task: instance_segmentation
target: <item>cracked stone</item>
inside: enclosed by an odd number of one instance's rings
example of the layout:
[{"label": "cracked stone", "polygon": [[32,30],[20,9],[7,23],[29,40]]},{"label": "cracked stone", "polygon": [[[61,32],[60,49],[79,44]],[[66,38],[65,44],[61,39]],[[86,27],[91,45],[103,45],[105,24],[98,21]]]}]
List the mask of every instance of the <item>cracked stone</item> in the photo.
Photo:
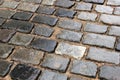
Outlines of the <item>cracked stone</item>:
[{"label": "cracked stone", "polygon": [[36,79],[40,72],[41,71],[37,68],[33,68],[33,67],[22,64],[17,64],[19,65],[16,65],[14,69],[11,71],[10,76],[13,80],[35,80]]},{"label": "cracked stone", "polygon": [[31,49],[24,48],[20,48],[18,49],[17,49],[11,57],[12,57],[12,60],[18,61],[26,63],[37,64],[39,64],[42,58],[43,58],[44,52],[39,51]]},{"label": "cracked stone", "polygon": [[73,45],[66,43],[62,42],[60,43],[59,43],[55,51],[56,54],[65,55],[71,56],[78,59],[81,59],[84,55],[86,48],[87,47]]},{"label": "cracked stone", "polygon": [[38,23],[42,24],[40,23],[46,24],[52,26],[53,26],[57,23],[58,19],[54,17],[42,15],[36,15],[33,19],[32,21]]},{"label": "cracked stone", "polygon": [[35,39],[31,42],[31,44],[29,45],[32,45],[30,46],[36,49],[38,49],[49,52],[53,52],[57,44],[57,42],[53,40],[46,39],[41,38]]},{"label": "cracked stone", "polygon": [[12,65],[12,62],[4,61],[5,60],[0,60],[0,75],[1,77],[5,77],[9,71]]},{"label": "cracked stone", "polygon": [[67,80],[67,76],[56,72],[46,70],[44,71],[43,71],[41,76],[40,76],[38,80]]},{"label": "cracked stone", "polygon": [[37,25],[34,29],[34,34],[43,36],[48,37],[50,37],[54,31],[52,28],[48,28],[47,26],[43,25]]},{"label": "cracked stone", "polygon": [[67,68],[68,62],[69,64],[69,59],[64,57],[58,56],[59,55],[48,54],[45,58],[41,65],[44,67],[46,67],[57,70],[62,71],[64,72]]},{"label": "cracked stone", "polygon": [[76,32],[67,30],[62,30],[58,35],[57,33],[57,38],[66,40],[71,41],[80,42],[81,39],[83,34],[81,33]]},{"label": "cracked stone", "polygon": [[22,45],[26,46],[33,40],[33,36],[21,33],[16,33],[11,39],[9,42],[10,43],[18,45]]},{"label": "cracked stone", "polygon": [[0,36],[0,41],[4,42],[8,42],[11,37],[15,34],[15,31],[6,29],[0,29],[0,34],[3,34],[1,35]]},{"label": "cracked stone", "polygon": [[0,58],[7,58],[11,53],[14,48],[14,46],[1,43],[0,44]]},{"label": "cracked stone", "polygon": [[71,73],[74,73],[83,75],[93,77],[97,76],[96,75],[97,69],[97,65],[96,64],[92,62],[88,62],[82,61],[74,60],[72,64],[71,71]]}]

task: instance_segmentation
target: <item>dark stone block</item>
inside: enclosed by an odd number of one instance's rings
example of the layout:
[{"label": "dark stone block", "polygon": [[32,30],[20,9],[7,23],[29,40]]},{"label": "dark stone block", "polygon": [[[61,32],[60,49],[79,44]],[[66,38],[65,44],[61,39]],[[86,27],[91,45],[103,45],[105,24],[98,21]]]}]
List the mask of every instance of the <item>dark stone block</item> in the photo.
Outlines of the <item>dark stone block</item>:
[{"label": "dark stone block", "polygon": [[33,19],[32,21],[37,23],[41,23],[46,24],[52,26],[54,26],[58,20],[57,18],[48,16],[42,15],[36,15]]},{"label": "dark stone block", "polygon": [[4,42],[8,42],[10,38],[14,35],[15,31],[6,29],[2,29],[0,30],[0,34],[3,34],[1,35],[0,36],[0,41]]},{"label": "dark stone block", "polygon": [[12,63],[7,61],[0,60],[0,76],[2,77],[6,76],[6,75],[9,71],[12,65]]},{"label": "dark stone block", "polygon": [[18,64],[11,72],[10,75],[13,80],[35,80],[39,74],[40,72],[40,70],[36,68],[33,68],[33,67],[22,64]]},{"label": "dark stone block", "polygon": [[9,21],[2,25],[4,26],[1,27],[9,29],[15,29],[13,30],[17,29],[17,31],[28,33],[32,30],[33,26],[33,24],[29,22],[16,20],[11,20]]},{"label": "dark stone block", "polygon": [[38,39],[33,40],[31,44],[30,45],[34,48],[38,49],[49,52],[53,52],[57,44],[57,42],[53,40],[43,39],[40,38]]},{"label": "dark stone block", "polygon": [[37,13],[44,14],[54,14],[52,13],[56,10],[54,8],[46,6],[47,7],[44,6],[40,6],[37,11]]},{"label": "dark stone block", "polygon": [[32,14],[33,13],[27,12],[18,12],[14,14],[12,18],[14,19],[23,20],[29,20],[31,18]]},{"label": "dark stone block", "polygon": [[65,9],[58,9],[55,14],[57,16],[64,17],[73,18],[76,12],[74,11],[69,10]]}]

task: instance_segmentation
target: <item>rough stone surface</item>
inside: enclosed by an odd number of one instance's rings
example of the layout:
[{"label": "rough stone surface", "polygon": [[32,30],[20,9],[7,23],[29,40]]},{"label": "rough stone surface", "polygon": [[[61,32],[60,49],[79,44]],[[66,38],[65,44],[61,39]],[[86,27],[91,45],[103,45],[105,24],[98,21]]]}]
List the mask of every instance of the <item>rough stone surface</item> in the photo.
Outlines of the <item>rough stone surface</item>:
[{"label": "rough stone surface", "polygon": [[82,1],[94,3],[103,4],[105,0],[84,0]]},{"label": "rough stone surface", "polygon": [[10,75],[13,80],[35,80],[39,74],[40,72],[41,71],[37,68],[33,68],[33,67],[22,64],[17,64],[19,65],[16,65],[14,69],[11,71]]},{"label": "rough stone surface", "polygon": [[107,5],[111,5],[120,6],[120,0],[108,0]]},{"label": "rough stone surface", "polygon": [[111,15],[103,14],[102,14],[100,18],[100,19],[103,23],[116,25],[120,25],[120,16]]},{"label": "rough stone surface", "polygon": [[62,9],[57,9],[56,13],[54,14],[57,16],[64,17],[73,18],[76,12],[71,10],[64,9],[60,8]]},{"label": "rough stone surface", "polygon": [[71,72],[74,73],[81,74],[87,76],[95,77],[96,75],[97,69],[97,65],[96,64],[92,62],[88,62],[75,60],[72,62]]},{"label": "rough stone surface", "polygon": [[0,77],[2,77],[6,76],[10,69],[12,65],[12,62],[4,61],[5,60],[0,60]]},{"label": "rough stone surface", "polygon": [[44,14],[53,14],[53,13],[55,10],[55,8],[46,6],[39,6],[39,9],[38,7],[37,13]]},{"label": "rough stone surface", "polygon": [[23,3],[19,5],[18,8],[18,9],[28,11],[35,12],[39,6],[40,5],[36,5],[31,3]]},{"label": "rough stone surface", "polygon": [[11,18],[11,17],[15,12],[16,11],[8,10],[1,10],[0,8],[0,17],[3,18]]},{"label": "rough stone surface", "polygon": [[85,12],[80,12],[78,15],[78,19],[85,20],[95,21],[97,17],[97,14],[93,13]]},{"label": "rough stone surface", "polygon": [[32,21],[37,23],[41,23],[46,24],[52,26],[54,26],[58,20],[57,18],[49,16],[41,15],[36,15],[33,19]]},{"label": "rough stone surface", "polygon": [[73,77],[69,79],[72,80],[87,80],[85,79]]},{"label": "rough stone surface", "polygon": [[31,44],[30,44],[33,48],[38,49],[49,52],[53,52],[57,44],[57,42],[53,40],[46,39],[40,38],[36,39],[34,39]]},{"label": "rough stone surface", "polygon": [[120,7],[116,7],[114,13],[115,14],[120,15]]},{"label": "rough stone surface", "polygon": [[53,5],[56,0],[43,0],[42,3],[42,4],[47,5]]},{"label": "rough stone surface", "polygon": [[38,80],[67,80],[67,76],[59,73],[46,70],[44,71],[43,71],[41,76],[40,76]]},{"label": "rough stone surface", "polygon": [[74,4],[74,2],[69,0],[57,0],[55,4],[57,6],[68,8],[72,7]]},{"label": "rough stone surface", "polygon": [[5,21],[5,19],[1,18],[0,19],[0,25],[2,25]]},{"label": "rough stone surface", "polygon": [[1,27],[9,29],[13,29],[16,30],[17,28],[17,31],[28,33],[30,32],[33,27],[33,24],[29,22],[16,20],[11,20],[9,21],[2,25],[4,26]]},{"label": "rough stone surface", "polygon": [[36,3],[41,3],[42,0],[21,0],[25,2]]},{"label": "rough stone surface", "polygon": [[118,26],[111,26],[111,27],[109,31],[109,35],[120,36],[120,27]]},{"label": "rough stone surface", "polygon": [[64,72],[67,68],[68,62],[69,64],[69,59],[64,57],[63,57],[56,55],[50,54],[48,55],[47,55],[41,65],[44,67],[46,67],[57,70],[62,71]]},{"label": "rough stone surface", "polygon": [[16,33],[11,39],[9,42],[10,43],[18,45],[22,45],[26,46],[33,40],[33,36],[20,33]]},{"label": "rough stone surface", "polygon": [[16,50],[12,56],[12,60],[18,61],[26,63],[37,64],[39,64],[41,59],[43,58],[44,52],[38,51],[32,49],[20,48]]},{"label": "rough stone surface", "polygon": [[15,34],[15,31],[6,29],[0,29],[0,34],[3,34],[1,35],[0,36],[0,41],[4,42],[8,42],[11,37]]},{"label": "rough stone surface", "polygon": [[0,7],[1,8],[10,8],[14,9],[18,6],[19,2],[13,1],[4,1],[4,2]]},{"label": "rough stone surface", "polygon": [[0,44],[0,58],[7,58],[11,53],[14,48],[14,46],[1,43]]},{"label": "rough stone surface", "polygon": [[97,5],[95,9],[97,12],[104,13],[112,14],[113,12],[113,8],[109,6],[99,5]]},{"label": "rough stone surface", "polygon": [[120,56],[119,53],[111,51],[110,51],[103,49],[102,49],[91,47],[88,53],[87,58],[88,59],[95,60],[101,62],[106,62],[118,64],[120,63],[119,58],[120,60]]},{"label": "rough stone surface", "polygon": [[67,30],[63,30],[57,35],[57,39],[58,38],[70,41],[80,42],[81,38],[83,34],[81,33],[71,31]]},{"label": "rough stone surface", "polygon": [[58,27],[64,28],[67,29],[75,30],[79,31],[81,28],[82,24],[79,22],[72,20],[68,19],[64,20],[66,19],[61,19],[58,23]]},{"label": "rough stone surface", "polygon": [[82,3],[78,3],[75,9],[78,10],[80,10],[91,11],[92,7],[92,4],[90,3],[84,3],[80,2]]},{"label": "rough stone surface", "polygon": [[60,45],[57,46],[55,53],[56,51],[56,54],[64,55],[68,55],[78,59],[81,59],[84,55],[86,48],[86,47],[81,46],[71,45],[67,43],[62,42],[58,44]]},{"label": "rough stone surface", "polygon": [[101,79],[112,80],[119,80],[120,78],[120,74],[119,76],[120,72],[120,67],[116,66],[105,66],[107,65],[103,66],[100,68],[100,72],[99,76]]},{"label": "rough stone surface", "polygon": [[18,12],[14,14],[12,18],[14,19],[23,20],[29,20],[31,18],[32,14],[33,13],[25,12]]},{"label": "rough stone surface", "polygon": [[100,46],[101,47],[114,48],[114,46],[116,38],[111,36],[102,35],[90,33],[88,34],[87,34],[84,36],[83,43],[86,44]]},{"label": "rough stone surface", "polygon": [[107,31],[107,27],[109,26],[100,25],[91,23],[87,23],[84,29],[84,31],[89,32],[101,33],[105,33]]},{"label": "rough stone surface", "polygon": [[115,46],[116,50],[119,50],[120,52],[120,36],[117,40],[116,47]]},{"label": "rough stone surface", "polygon": [[0,6],[4,1],[5,0],[0,0]]},{"label": "rough stone surface", "polygon": [[[3,68],[5,67],[0,67],[0,71],[5,71],[0,76],[0,80],[116,80],[120,80],[118,72],[113,72],[116,70],[109,69],[109,71],[103,72],[101,77],[100,75],[101,71],[101,67],[107,65],[111,67],[120,67],[120,0],[0,0],[0,61],[3,60],[9,63],[13,62],[12,67],[9,67],[10,70]],[[22,65],[22,70],[17,68],[11,76],[11,72],[16,68],[16,65]],[[33,69],[37,72],[35,74]],[[108,75],[104,77],[103,74]],[[0,65],[4,63],[0,63]],[[39,71],[42,70],[42,72]]]},{"label": "rough stone surface", "polygon": [[52,28],[48,28],[47,26],[43,25],[37,25],[34,30],[34,34],[43,36],[48,37],[50,37],[54,31]]}]

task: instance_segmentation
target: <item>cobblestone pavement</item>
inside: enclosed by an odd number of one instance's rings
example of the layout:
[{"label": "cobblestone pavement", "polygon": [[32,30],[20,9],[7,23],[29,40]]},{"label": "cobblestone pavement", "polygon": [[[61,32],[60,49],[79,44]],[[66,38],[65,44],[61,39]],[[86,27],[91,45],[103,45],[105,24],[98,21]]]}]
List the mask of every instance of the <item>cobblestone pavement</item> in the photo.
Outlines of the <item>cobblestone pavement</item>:
[{"label": "cobblestone pavement", "polygon": [[0,0],[0,80],[120,80],[120,0]]}]

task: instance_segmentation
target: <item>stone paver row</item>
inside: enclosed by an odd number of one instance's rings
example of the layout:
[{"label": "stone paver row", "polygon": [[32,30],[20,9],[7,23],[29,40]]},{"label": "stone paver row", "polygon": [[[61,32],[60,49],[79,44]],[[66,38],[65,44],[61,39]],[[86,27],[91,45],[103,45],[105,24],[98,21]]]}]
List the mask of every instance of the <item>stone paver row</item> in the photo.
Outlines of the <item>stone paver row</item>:
[{"label": "stone paver row", "polygon": [[120,80],[120,75],[119,77],[120,71],[120,0],[0,0],[0,80]]}]

